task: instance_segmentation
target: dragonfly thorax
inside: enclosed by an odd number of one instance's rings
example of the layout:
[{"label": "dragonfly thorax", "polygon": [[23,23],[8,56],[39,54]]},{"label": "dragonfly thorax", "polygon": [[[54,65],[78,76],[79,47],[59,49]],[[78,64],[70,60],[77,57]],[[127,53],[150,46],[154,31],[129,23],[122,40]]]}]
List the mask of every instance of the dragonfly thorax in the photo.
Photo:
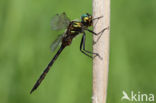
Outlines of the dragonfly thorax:
[{"label": "dragonfly thorax", "polygon": [[82,26],[83,26],[81,22],[77,21],[72,21],[69,26],[67,30],[67,34],[73,35],[74,33],[74,35],[82,32]]}]

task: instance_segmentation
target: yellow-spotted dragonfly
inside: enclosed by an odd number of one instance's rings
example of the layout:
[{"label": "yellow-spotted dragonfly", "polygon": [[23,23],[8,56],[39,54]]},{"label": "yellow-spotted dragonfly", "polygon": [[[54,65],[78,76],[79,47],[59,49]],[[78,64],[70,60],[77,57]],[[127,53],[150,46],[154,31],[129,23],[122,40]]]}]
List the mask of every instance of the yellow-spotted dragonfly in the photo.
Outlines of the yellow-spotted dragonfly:
[{"label": "yellow-spotted dragonfly", "polygon": [[31,93],[38,88],[38,87],[42,81],[43,80],[50,69],[54,62],[60,54],[65,47],[70,45],[72,41],[73,38],[82,33],[82,37],[80,45],[80,51],[89,57],[93,58],[92,57],[92,56],[88,54],[92,54],[96,56],[100,56],[99,55],[98,53],[94,53],[85,49],[85,43],[86,35],[85,31],[87,31],[95,35],[98,35],[105,31],[108,28],[104,28],[101,32],[97,33],[96,33],[91,30],[87,28],[93,25],[92,24],[93,20],[99,19],[103,17],[101,16],[93,19],[91,15],[87,13],[82,15],[81,17],[81,21],[75,21],[77,20],[70,21],[68,17],[67,17],[65,13],[55,15],[52,19],[52,23],[51,21],[52,28],[53,30],[57,30],[66,29],[64,33],[63,34],[58,36],[58,37],[52,44],[52,51],[54,51],[61,42],[61,45],[59,49],[48,65],[43,72],[35,84],[30,92]]}]

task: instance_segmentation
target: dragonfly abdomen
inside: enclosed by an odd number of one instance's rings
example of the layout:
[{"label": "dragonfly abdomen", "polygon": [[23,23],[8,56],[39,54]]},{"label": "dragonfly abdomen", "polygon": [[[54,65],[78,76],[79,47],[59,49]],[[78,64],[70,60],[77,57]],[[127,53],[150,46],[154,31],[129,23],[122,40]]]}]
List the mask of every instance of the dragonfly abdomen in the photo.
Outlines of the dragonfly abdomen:
[{"label": "dragonfly abdomen", "polygon": [[60,49],[58,51],[48,65],[39,78],[32,89],[30,93],[31,93],[38,88],[38,87],[42,81],[43,80],[50,69],[54,62],[60,54],[65,47],[66,46],[61,45]]}]

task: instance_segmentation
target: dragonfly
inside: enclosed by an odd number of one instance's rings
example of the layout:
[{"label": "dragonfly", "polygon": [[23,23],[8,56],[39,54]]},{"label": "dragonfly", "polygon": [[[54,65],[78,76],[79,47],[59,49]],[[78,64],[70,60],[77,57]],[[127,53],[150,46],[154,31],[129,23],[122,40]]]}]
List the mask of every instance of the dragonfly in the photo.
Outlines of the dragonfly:
[{"label": "dragonfly", "polygon": [[82,34],[82,38],[80,44],[80,51],[87,56],[91,58],[93,58],[94,57],[90,55],[101,56],[97,53],[94,53],[85,49],[85,45],[86,35],[85,31],[87,31],[95,35],[98,35],[105,31],[108,28],[105,28],[101,31],[98,33],[96,33],[89,29],[88,28],[92,26],[93,22],[93,20],[99,19],[103,17],[104,16],[96,17],[98,18],[93,18],[91,17],[93,16],[88,13],[82,15],[81,17],[81,21],[75,20],[70,21],[70,20],[64,12],[60,14],[56,14],[52,19],[51,24],[53,30],[59,30],[66,29],[64,33],[58,36],[57,39],[53,42],[51,46],[53,52],[61,42],[61,45],[54,57],[52,59],[47,66],[36,82],[32,89],[31,88],[30,94],[35,90],[36,90],[43,80],[53,64],[65,47],[69,46],[72,42],[73,38],[75,38],[77,35]]}]

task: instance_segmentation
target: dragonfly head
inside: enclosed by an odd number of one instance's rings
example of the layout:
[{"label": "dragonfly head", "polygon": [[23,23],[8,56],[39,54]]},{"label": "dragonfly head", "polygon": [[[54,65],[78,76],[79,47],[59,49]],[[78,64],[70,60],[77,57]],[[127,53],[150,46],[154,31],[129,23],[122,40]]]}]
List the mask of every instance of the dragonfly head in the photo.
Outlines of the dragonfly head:
[{"label": "dragonfly head", "polygon": [[81,17],[81,23],[86,26],[88,27],[92,25],[92,16],[90,14],[86,13],[87,14],[83,14]]}]

